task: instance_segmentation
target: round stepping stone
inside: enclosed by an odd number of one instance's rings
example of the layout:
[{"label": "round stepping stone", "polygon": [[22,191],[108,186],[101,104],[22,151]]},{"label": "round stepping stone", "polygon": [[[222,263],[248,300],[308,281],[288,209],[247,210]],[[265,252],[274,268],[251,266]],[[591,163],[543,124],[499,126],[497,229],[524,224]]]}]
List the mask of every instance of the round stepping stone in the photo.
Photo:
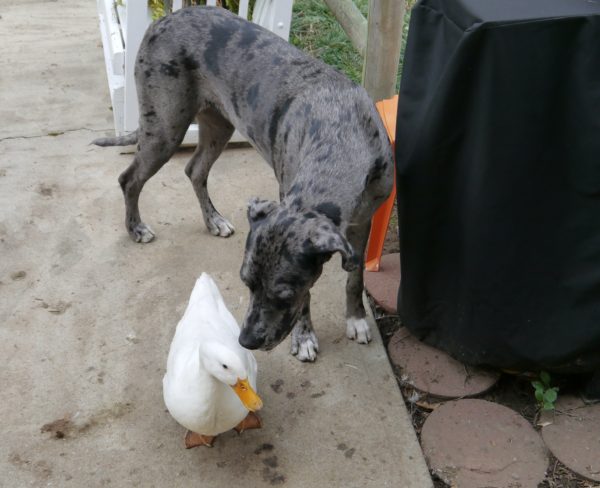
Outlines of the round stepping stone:
[{"label": "round stepping stone", "polygon": [[422,428],[421,441],[423,451],[431,469],[445,482],[454,487],[467,488],[493,487],[498,488],[537,488],[538,484],[544,480],[548,463],[548,459],[544,445],[540,437],[527,420],[512,410],[499,404],[477,399],[466,399],[444,403],[429,415]]},{"label": "round stepping stone", "polygon": [[398,292],[400,284],[400,257],[399,253],[393,253],[382,256],[380,263],[380,270],[377,272],[364,271],[364,281],[365,287],[376,303],[386,312],[392,314],[397,314],[397,304]]},{"label": "round stepping stone", "polygon": [[389,343],[388,350],[391,361],[402,369],[402,376],[401,380],[421,391],[440,398],[453,398],[473,396],[483,393],[493,386],[500,376],[499,372],[485,370],[480,368],[463,365],[444,352],[427,345],[417,340],[406,328],[401,327],[392,337]]},{"label": "round stepping stone", "polygon": [[548,415],[550,424],[543,427],[542,436],[546,445],[558,460],[580,476],[596,481],[600,481],[600,404],[588,405],[576,397],[560,395],[556,403],[554,416]]}]

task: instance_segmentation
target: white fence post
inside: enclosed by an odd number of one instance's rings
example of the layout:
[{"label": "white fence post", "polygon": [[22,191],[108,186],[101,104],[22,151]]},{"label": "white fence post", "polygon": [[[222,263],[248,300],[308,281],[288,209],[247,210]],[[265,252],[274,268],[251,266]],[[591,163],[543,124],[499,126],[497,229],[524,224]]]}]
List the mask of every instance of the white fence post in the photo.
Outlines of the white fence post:
[{"label": "white fence post", "polygon": [[264,27],[278,35],[287,41],[289,38],[291,23],[293,0],[257,0],[253,12],[252,21]]},{"label": "white fence post", "polygon": [[239,4],[238,15],[243,18],[247,20],[248,20],[249,0],[241,0]]},{"label": "white fence post", "polygon": [[137,53],[143,37],[148,25],[148,7],[146,1],[134,0],[130,0],[126,2],[126,11],[127,27],[125,31],[125,89],[124,100],[125,104],[124,111],[124,128],[125,132],[130,132],[137,129],[139,120],[138,104],[134,74],[134,69]]}]

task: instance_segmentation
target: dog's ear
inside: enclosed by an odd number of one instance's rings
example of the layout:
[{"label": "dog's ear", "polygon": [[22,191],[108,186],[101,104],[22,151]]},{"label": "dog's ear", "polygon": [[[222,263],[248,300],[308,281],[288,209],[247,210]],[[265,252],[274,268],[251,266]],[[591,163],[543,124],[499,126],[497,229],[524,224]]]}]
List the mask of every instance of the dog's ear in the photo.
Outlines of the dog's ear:
[{"label": "dog's ear", "polygon": [[360,264],[360,258],[347,240],[335,227],[328,225],[325,226],[321,225],[311,231],[310,240],[312,251],[318,254],[325,255],[329,258],[334,252],[340,252],[342,259],[342,266],[345,271],[352,271],[358,268]]},{"label": "dog's ear", "polygon": [[276,202],[267,200],[261,200],[255,197],[250,200],[248,204],[247,216],[249,223],[253,226],[257,224],[273,211],[278,205]]}]

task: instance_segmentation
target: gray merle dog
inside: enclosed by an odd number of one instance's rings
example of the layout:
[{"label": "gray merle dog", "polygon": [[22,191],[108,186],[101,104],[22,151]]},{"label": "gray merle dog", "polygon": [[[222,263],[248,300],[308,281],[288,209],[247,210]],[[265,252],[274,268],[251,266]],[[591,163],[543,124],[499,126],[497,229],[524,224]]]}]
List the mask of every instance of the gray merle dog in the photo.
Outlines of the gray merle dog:
[{"label": "gray merle dog", "polygon": [[323,264],[339,251],[343,268],[349,272],[347,283],[347,337],[367,344],[371,339],[362,301],[363,258],[373,212],[392,190],[393,160],[391,147],[374,104],[363,89],[332,68],[308,56],[270,32],[221,8],[189,7],[164,17],[149,27],[138,52],[135,73],[140,111],[139,130],[127,136],[95,140],[99,146],[138,144],[133,163],[118,177],[126,203],[126,228],[135,242],[150,242],[155,235],[141,220],[137,203],[143,186],[169,159],[181,143],[189,125],[196,119],[200,128],[199,144],[185,170],[197,195],[206,225],[212,234],[225,237],[233,233],[233,226],[215,210],[207,191],[208,173],[236,128],[272,166],[280,185],[280,202],[253,199],[248,206],[249,233],[240,277],[250,290],[251,298],[239,342],[247,348],[269,350],[278,345],[292,330],[292,353],[304,361],[314,361],[319,346],[310,319],[310,290],[322,271]]}]

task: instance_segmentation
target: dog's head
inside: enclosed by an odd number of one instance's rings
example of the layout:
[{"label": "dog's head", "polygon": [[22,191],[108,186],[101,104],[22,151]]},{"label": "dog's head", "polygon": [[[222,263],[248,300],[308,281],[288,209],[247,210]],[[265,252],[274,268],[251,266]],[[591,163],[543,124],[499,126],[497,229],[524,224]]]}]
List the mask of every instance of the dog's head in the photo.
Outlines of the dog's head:
[{"label": "dog's head", "polygon": [[239,341],[241,345],[249,349],[270,350],[280,343],[291,331],[305,304],[310,289],[321,274],[323,265],[336,252],[341,252],[342,266],[348,271],[357,268],[359,261],[350,244],[331,221],[326,216],[316,212],[294,209],[269,201],[254,199],[249,203],[248,216],[250,226],[243,263],[240,273],[242,281],[250,288],[250,301]]}]

